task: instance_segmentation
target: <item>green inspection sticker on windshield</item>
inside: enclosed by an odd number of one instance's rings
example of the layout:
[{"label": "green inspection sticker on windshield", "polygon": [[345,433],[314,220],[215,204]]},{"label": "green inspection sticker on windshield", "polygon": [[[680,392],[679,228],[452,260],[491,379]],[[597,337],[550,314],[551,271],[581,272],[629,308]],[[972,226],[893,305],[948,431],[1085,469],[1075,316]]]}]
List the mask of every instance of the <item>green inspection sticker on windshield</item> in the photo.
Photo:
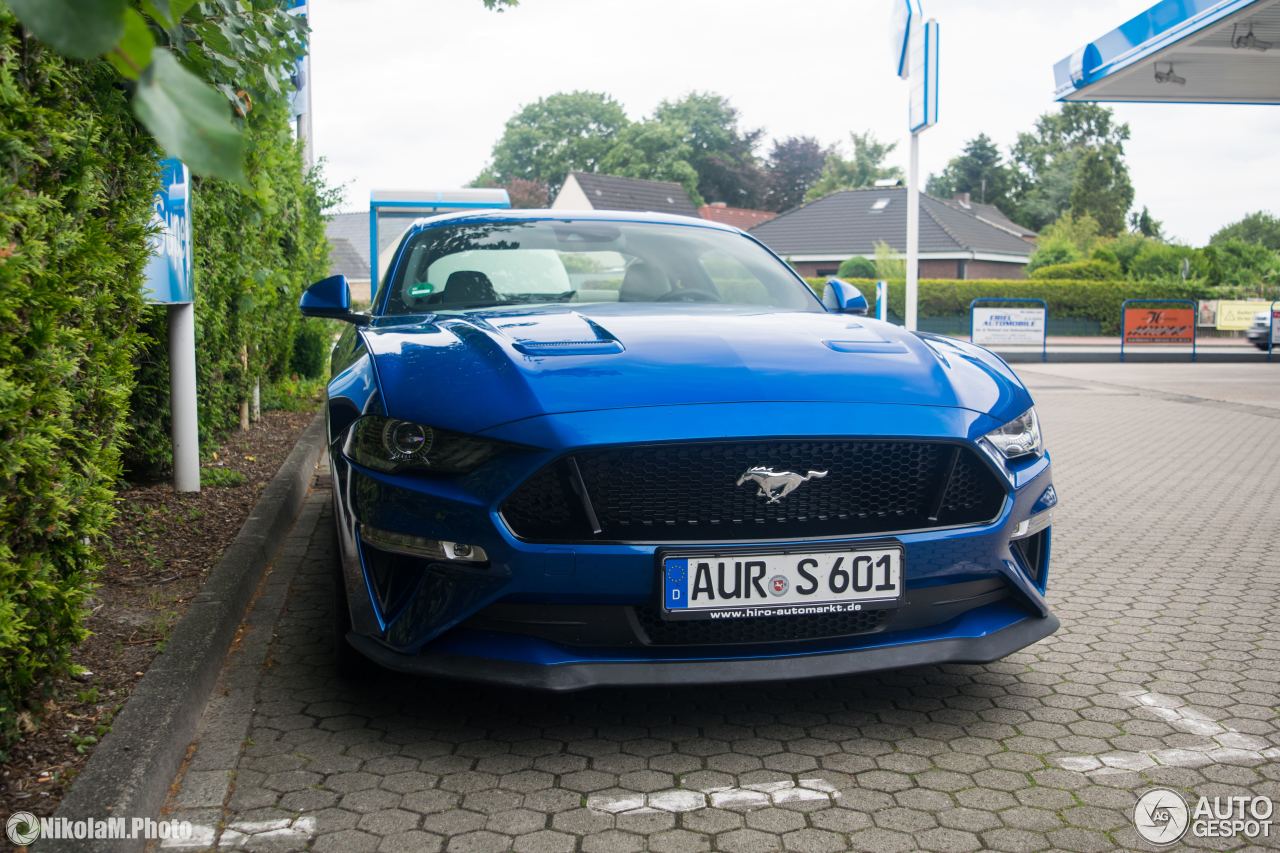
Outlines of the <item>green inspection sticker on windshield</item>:
[{"label": "green inspection sticker on windshield", "polygon": [[411,286],[409,290],[409,294],[414,297],[424,296],[429,295],[435,292],[435,286],[429,282],[421,282]]}]

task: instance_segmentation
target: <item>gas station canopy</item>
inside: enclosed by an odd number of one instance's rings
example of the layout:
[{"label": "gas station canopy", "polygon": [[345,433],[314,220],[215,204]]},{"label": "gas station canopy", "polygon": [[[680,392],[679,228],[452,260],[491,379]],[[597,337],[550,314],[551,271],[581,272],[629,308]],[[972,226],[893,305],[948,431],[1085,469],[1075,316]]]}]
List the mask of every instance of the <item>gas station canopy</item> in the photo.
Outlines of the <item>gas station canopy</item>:
[{"label": "gas station canopy", "polygon": [[1280,0],[1163,0],[1149,9],[1089,43],[1054,65],[1056,96],[1059,101],[1076,101],[1280,104]]}]

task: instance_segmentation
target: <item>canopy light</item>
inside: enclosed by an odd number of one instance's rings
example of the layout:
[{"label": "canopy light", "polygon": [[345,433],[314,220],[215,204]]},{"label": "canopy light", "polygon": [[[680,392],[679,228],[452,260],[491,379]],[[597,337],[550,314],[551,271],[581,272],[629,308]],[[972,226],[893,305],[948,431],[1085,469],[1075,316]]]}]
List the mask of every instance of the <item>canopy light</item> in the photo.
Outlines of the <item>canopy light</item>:
[{"label": "canopy light", "polygon": [[1250,22],[1246,33],[1242,35],[1237,35],[1237,29],[1238,25],[1233,24],[1232,46],[1236,49],[1249,49],[1264,52],[1268,50],[1273,46],[1273,42],[1258,39],[1253,32],[1253,24]]},{"label": "canopy light", "polygon": [[1154,67],[1154,78],[1157,83],[1163,84],[1168,83],[1182,86],[1186,84],[1186,79],[1174,73],[1173,67],[1173,63],[1166,63],[1167,67],[1163,72],[1160,68],[1160,63],[1156,63]]}]

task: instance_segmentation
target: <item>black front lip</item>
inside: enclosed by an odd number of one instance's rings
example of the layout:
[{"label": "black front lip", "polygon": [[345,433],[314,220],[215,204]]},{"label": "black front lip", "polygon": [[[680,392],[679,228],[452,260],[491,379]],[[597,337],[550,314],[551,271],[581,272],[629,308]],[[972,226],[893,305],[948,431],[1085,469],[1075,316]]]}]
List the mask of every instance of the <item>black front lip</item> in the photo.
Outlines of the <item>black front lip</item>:
[{"label": "black front lip", "polygon": [[916,666],[949,663],[990,663],[1053,634],[1061,623],[1050,613],[1042,618],[1029,617],[994,633],[978,638],[953,638],[833,653],[777,658],[699,661],[578,663],[551,666],[446,655],[402,655],[370,639],[352,633],[346,638],[356,649],[381,667],[411,674],[563,692],[600,687],[678,686],[717,683],[753,683],[838,677]]}]

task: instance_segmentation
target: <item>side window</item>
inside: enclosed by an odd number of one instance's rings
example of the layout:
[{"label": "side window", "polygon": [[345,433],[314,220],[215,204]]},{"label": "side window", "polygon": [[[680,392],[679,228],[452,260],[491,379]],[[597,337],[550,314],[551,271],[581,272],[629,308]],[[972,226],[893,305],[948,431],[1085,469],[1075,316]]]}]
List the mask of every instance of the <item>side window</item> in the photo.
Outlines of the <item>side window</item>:
[{"label": "side window", "polygon": [[593,252],[574,252],[560,251],[559,255],[574,290],[574,300],[578,302],[614,302],[618,301],[627,261],[623,255],[615,251]]},{"label": "side window", "polygon": [[760,304],[770,304],[770,293],[763,283],[738,259],[724,252],[717,250],[712,250],[700,255],[699,260],[703,270],[714,285],[724,303]]}]

